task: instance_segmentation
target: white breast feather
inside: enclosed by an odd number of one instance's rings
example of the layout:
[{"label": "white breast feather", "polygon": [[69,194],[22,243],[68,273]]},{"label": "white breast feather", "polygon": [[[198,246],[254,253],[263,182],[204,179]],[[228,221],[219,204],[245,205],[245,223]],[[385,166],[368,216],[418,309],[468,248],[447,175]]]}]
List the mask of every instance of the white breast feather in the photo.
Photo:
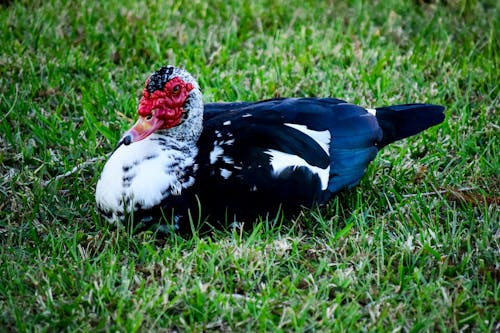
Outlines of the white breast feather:
[{"label": "white breast feather", "polygon": [[[127,146],[123,145],[115,151],[106,163],[96,187],[96,200],[100,207],[111,212],[123,212],[123,203],[128,197],[129,203],[127,210],[131,212],[137,202],[144,209],[150,208],[160,203],[166,195],[161,193],[168,189],[171,194],[180,194],[182,189],[191,186],[194,182],[194,178],[190,177],[188,182],[181,183],[179,179],[183,176],[186,168],[194,164],[194,158],[198,151],[193,147],[192,156],[186,156],[183,152],[173,149],[167,149],[163,151],[157,141],[150,140],[158,137],[154,134],[149,138]],[[123,177],[130,177],[129,186],[124,186]],[[167,167],[175,163],[179,164],[175,169]],[[129,169],[125,172],[124,167]]]}]

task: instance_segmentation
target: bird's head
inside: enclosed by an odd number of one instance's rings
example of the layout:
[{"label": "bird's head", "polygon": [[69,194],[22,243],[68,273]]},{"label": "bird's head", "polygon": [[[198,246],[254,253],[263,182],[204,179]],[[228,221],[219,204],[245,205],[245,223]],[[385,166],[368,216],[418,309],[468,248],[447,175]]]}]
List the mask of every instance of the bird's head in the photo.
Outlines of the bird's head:
[{"label": "bird's head", "polygon": [[134,126],[124,134],[120,143],[127,145],[144,139],[153,133],[159,131],[166,135],[172,136],[184,140],[196,140],[201,132],[203,107],[201,93],[198,85],[195,79],[185,70],[171,66],[164,66],[154,73],[147,79],[143,93],[138,105],[138,119]]}]

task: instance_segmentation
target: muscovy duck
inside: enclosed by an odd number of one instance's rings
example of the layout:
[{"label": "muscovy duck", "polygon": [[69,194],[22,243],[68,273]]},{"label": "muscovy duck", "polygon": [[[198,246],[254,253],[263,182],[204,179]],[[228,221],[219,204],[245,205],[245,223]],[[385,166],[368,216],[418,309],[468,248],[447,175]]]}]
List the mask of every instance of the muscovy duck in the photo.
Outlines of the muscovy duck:
[{"label": "muscovy duck", "polygon": [[139,117],[135,125],[125,133],[104,167],[96,189],[97,210],[110,222],[124,222],[129,219],[142,228],[158,227],[164,231],[190,231],[192,222],[206,220],[213,225],[228,225],[236,221],[252,222],[259,216],[274,214],[280,209],[292,215],[302,208],[327,203],[334,193],[357,185],[379,150],[390,143],[418,133],[444,121],[444,107],[430,104],[409,104],[367,109],[333,98],[278,98],[255,102],[213,103],[203,104],[201,91],[195,79],[186,70],[167,65],[154,73],[147,80],[138,108]]}]

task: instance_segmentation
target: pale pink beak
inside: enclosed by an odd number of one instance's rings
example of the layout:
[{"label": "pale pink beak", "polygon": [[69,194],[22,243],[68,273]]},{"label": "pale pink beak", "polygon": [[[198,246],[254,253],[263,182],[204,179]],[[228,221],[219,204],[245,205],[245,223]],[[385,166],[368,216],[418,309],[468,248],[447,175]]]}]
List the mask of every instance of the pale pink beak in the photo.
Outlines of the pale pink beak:
[{"label": "pale pink beak", "polygon": [[164,123],[164,121],[154,116],[149,116],[145,117],[140,115],[137,121],[124,135],[120,141],[120,143],[124,143],[125,145],[142,140],[146,138],[154,132],[162,127]]}]

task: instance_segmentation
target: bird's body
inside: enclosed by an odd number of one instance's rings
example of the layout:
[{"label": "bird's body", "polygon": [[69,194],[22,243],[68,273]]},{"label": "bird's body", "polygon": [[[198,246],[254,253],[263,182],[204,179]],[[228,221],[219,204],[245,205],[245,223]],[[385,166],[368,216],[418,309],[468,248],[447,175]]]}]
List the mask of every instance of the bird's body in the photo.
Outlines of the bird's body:
[{"label": "bird's body", "polygon": [[[107,162],[97,186],[96,197],[98,209],[108,220],[122,222],[130,215],[136,223],[146,227],[160,223],[181,231],[190,229],[189,217],[196,222],[207,219],[211,224],[226,225],[235,221],[253,222],[256,217],[276,213],[280,208],[286,213],[294,213],[301,208],[327,203],[333,194],[357,184],[380,149],[391,142],[417,133],[442,121],[444,117],[442,106],[418,104],[403,105],[369,110],[332,98],[294,98],[274,99],[258,102],[214,103],[202,105],[198,86],[188,73],[173,67],[164,67],[149,78],[139,107],[140,119],[134,128],[125,135],[118,147]],[[160,114],[175,115],[165,121],[159,116],[162,125],[155,124],[153,130],[143,124],[159,113],[160,108],[166,109]],[[184,94],[180,111],[170,110],[169,99]],[[185,83],[180,88],[173,86],[170,92],[166,88],[176,77]],[[151,101],[157,91],[166,91],[163,102]]]}]

